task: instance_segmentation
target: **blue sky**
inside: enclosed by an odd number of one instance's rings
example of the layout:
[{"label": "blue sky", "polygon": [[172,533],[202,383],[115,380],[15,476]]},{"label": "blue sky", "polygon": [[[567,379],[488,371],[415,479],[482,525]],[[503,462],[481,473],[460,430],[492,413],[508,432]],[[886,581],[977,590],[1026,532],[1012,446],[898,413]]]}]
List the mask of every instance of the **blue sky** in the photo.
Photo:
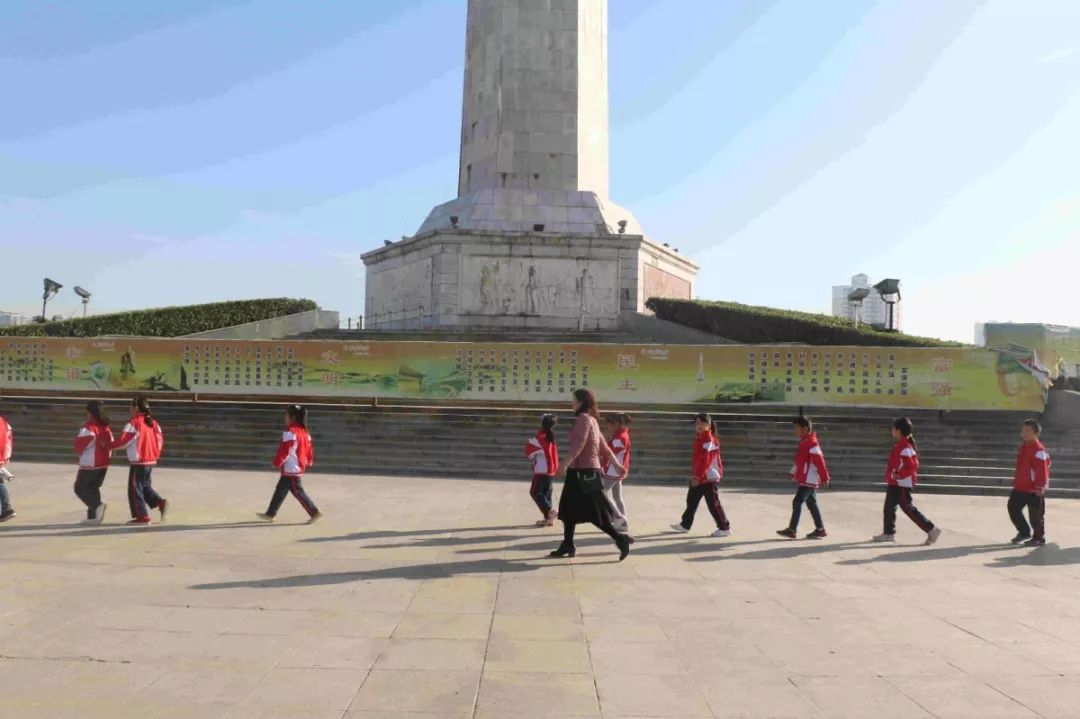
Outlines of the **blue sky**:
[{"label": "blue sky", "polygon": [[[612,198],[633,210],[652,238],[679,248],[702,265],[699,296],[826,312],[831,288],[858,272],[903,279],[906,330],[971,341],[973,322],[992,319],[1080,324],[1080,305],[1073,292],[1080,253],[1080,3],[1070,0],[899,0],[827,2],[796,0],[611,0]],[[74,284],[92,289],[96,311],[257,296],[304,295],[351,316],[363,312],[362,252],[415,230],[431,207],[455,195],[466,0],[250,0],[177,0],[170,2],[45,0],[0,4],[0,309],[34,312],[44,274],[67,285],[49,313],[75,312]]]}]

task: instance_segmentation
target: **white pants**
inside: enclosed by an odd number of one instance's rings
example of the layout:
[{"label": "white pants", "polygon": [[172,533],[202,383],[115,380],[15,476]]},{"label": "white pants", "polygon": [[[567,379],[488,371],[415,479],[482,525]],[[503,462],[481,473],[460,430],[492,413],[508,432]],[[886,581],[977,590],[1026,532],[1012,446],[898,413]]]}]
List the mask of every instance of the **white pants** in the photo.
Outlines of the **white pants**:
[{"label": "white pants", "polygon": [[605,495],[617,511],[618,515],[622,519],[624,526],[628,523],[628,517],[622,490],[622,481],[612,478],[605,477],[602,481]]}]

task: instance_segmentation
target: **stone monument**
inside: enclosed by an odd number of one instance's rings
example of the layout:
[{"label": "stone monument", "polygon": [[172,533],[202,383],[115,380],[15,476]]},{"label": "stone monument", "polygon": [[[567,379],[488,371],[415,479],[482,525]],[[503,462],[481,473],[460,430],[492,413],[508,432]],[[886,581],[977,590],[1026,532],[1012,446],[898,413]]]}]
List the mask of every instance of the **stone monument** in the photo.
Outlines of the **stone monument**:
[{"label": "stone monument", "polygon": [[366,253],[366,326],[371,329],[540,327],[558,329],[613,329],[623,313],[642,312],[649,296],[691,298],[698,266],[676,252],[645,237],[633,214],[609,200],[607,0],[469,0],[458,190],[458,198],[434,208],[415,235]]}]

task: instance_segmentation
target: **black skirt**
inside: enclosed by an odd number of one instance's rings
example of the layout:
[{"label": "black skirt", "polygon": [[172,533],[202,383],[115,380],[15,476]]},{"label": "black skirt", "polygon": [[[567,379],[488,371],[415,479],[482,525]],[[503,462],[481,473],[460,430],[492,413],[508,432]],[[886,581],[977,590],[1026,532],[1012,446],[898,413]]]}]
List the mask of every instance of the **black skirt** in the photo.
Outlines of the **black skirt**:
[{"label": "black skirt", "polygon": [[558,511],[560,521],[576,524],[583,523],[591,523],[602,529],[613,526],[613,522],[618,516],[616,511],[602,491],[585,493],[578,478],[581,473],[594,472],[599,474],[600,470],[582,470],[570,469],[567,473],[560,498]]}]

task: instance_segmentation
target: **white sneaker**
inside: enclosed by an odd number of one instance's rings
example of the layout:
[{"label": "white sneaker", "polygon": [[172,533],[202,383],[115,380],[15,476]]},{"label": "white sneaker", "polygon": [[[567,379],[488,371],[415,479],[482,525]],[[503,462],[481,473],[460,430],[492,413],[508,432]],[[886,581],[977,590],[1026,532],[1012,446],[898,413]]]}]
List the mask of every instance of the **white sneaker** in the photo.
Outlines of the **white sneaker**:
[{"label": "white sneaker", "polygon": [[306,524],[314,524],[324,517],[323,513],[317,511],[313,516],[312,514]]},{"label": "white sneaker", "polygon": [[929,546],[935,544],[938,540],[942,533],[941,529],[935,526],[928,534],[927,538],[924,544],[925,546]]},{"label": "white sneaker", "polygon": [[85,518],[80,520],[78,524],[86,526],[94,526],[98,524],[97,520],[90,518]]},{"label": "white sneaker", "polygon": [[685,527],[680,523],[677,523],[670,525],[671,530],[672,530],[678,533],[688,533],[690,530]]},{"label": "white sneaker", "polygon": [[733,532],[729,529],[717,529],[709,536],[716,538],[729,537]]},{"label": "white sneaker", "polygon": [[872,541],[877,542],[895,542],[895,534],[885,534],[883,533],[872,537]]},{"label": "white sneaker", "polygon": [[263,513],[255,513],[255,517],[264,522],[274,522],[275,518],[274,516]]},{"label": "white sneaker", "polygon": [[107,508],[107,504],[101,502],[95,509],[93,518],[92,523],[98,525],[102,524],[104,519],[106,510]]}]

